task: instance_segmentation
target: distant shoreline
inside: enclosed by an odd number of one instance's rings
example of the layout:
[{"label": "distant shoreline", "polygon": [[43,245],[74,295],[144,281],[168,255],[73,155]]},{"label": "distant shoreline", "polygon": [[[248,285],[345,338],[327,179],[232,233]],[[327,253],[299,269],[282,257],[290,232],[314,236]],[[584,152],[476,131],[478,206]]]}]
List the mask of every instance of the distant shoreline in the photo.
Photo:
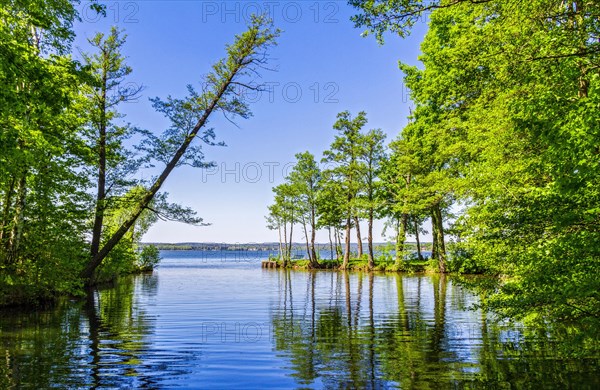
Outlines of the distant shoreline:
[{"label": "distant shoreline", "polygon": [[[279,251],[279,243],[207,243],[195,242],[173,243],[161,243],[145,242],[140,244],[141,247],[151,245],[155,246],[160,250],[194,250],[217,251]],[[330,248],[330,243],[318,243],[316,245],[318,250],[326,250]],[[293,249],[306,249],[306,243],[292,243]],[[393,246],[393,243],[374,243],[374,248],[388,247]],[[431,247],[431,242],[421,242],[422,249],[426,250]],[[416,242],[406,242],[405,246],[416,248]],[[350,245],[354,249],[358,246],[355,242]],[[363,248],[366,248],[366,243],[363,243]]]}]

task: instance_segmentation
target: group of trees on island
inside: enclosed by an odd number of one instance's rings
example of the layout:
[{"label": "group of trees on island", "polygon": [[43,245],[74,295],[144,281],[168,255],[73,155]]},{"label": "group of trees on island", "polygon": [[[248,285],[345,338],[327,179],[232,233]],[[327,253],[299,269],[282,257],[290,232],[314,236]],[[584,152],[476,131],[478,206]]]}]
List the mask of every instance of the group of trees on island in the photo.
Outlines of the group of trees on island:
[{"label": "group of trees on island", "polygon": [[[317,226],[345,229],[347,241],[354,217],[364,217],[374,204],[373,212],[400,220],[399,241],[408,229],[421,224],[424,216],[431,218],[440,272],[444,270],[444,233],[450,233],[455,240],[454,258],[465,271],[476,269],[503,276],[485,284],[485,304],[508,316],[547,316],[569,320],[581,319],[592,320],[600,317],[600,283],[597,278],[600,262],[600,2],[587,0],[491,0],[481,1],[459,0],[349,0],[359,13],[353,19],[357,27],[367,28],[364,35],[374,34],[382,45],[388,32],[405,37],[414,25],[427,19],[429,28],[421,47],[420,68],[400,63],[406,86],[410,90],[413,108],[409,123],[389,146],[389,156],[381,159],[374,188],[382,195],[371,205],[364,167],[364,146],[355,150],[361,139],[352,126],[360,127],[364,119],[362,113],[352,120],[346,113],[340,115],[335,127],[340,133],[323,161],[338,161],[340,167],[321,172],[321,186]],[[300,197],[295,172],[276,191],[275,205],[269,210],[276,226],[305,221],[306,193]],[[342,147],[343,160],[336,160]],[[283,191],[296,186],[296,193]],[[285,206],[299,205],[294,211]]]},{"label": "group of trees on island", "polygon": [[[89,51],[76,56],[71,47],[75,35],[73,25],[78,19],[78,1],[38,2],[17,0],[1,2],[0,19],[0,305],[47,298],[61,293],[79,293],[83,285],[111,279],[121,274],[153,266],[159,253],[154,247],[137,245],[142,236],[158,218],[197,224],[202,222],[192,209],[167,202],[167,194],[159,190],[173,169],[183,164],[199,167],[207,166],[199,145],[191,144],[195,140],[210,145],[216,144],[214,131],[206,126],[213,113],[223,113],[230,118],[246,118],[251,114],[244,96],[245,88],[260,88],[258,84],[246,80],[261,70],[268,60],[267,49],[273,45],[279,33],[266,17],[254,17],[245,32],[235,37],[234,42],[226,47],[226,56],[215,64],[203,80],[201,93],[190,87],[186,98],[151,99],[154,108],[171,122],[162,134],[132,126],[125,121],[119,110],[119,104],[138,98],[142,89],[127,81],[132,71],[123,53],[125,34],[114,27],[107,33],[99,33],[89,40]],[[157,175],[148,180],[138,180],[140,169],[152,169]],[[88,6],[105,15],[105,7],[95,1]]]},{"label": "group of trees on island", "polygon": [[[404,260],[404,247],[407,234],[413,233],[419,242],[419,233],[424,232],[423,225],[426,219],[431,217],[433,234],[432,257],[437,263],[441,273],[446,271],[446,252],[443,233],[443,220],[448,214],[445,209],[443,215],[438,198],[433,196],[427,201],[415,195],[421,178],[416,170],[402,170],[403,164],[410,164],[409,157],[399,147],[399,140],[386,145],[386,136],[381,129],[363,130],[367,122],[366,112],[359,112],[355,118],[347,110],[338,114],[333,128],[338,132],[332,144],[319,161],[309,152],[298,153],[293,168],[283,183],[273,188],[274,202],[269,208],[267,219],[268,227],[279,232],[280,254],[284,267],[290,262],[293,239],[294,224],[300,226],[305,237],[309,266],[313,268],[319,268],[319,256],[315,249],[315,238],[317,230],[324,229],[328,231],[331,256],[342,260],[340,269],[348,269],[351,254],[351,229],[356,230],[357,258],[365,256],[370,269],[375,268],[375,257],[373,241],[373,224],[375,219],[388,218],[388,225],[395,230],[395,265],[401,267]],[[361,220],[367,224],[366,240],[367,247],[365,252],[362,245]],[[417,248],[419,258],[423,259],[418,242]]]}]

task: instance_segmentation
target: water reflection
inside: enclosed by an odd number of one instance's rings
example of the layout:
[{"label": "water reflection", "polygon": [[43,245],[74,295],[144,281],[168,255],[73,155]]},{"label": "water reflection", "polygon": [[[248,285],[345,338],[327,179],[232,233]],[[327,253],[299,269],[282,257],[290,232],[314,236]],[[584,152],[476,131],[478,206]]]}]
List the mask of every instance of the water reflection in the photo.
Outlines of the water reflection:
[{"label": "water reflection", "polygon": [[485,312],[468,310],[479,298],[445,275],[417,276],[319,271],[262,270],[256,265],[245,263],[226,268],[221,263],[185,268],[184,264],[192,261],[186,252],[184,261],[173,258],[163,264],[157,274],[123,279],[113,287],[94,291],[83,300],[66,300],[47,310],[0,310],[0,387],[59,388],[364,388],[442,389],[447,388],[600,388],[598,372],[598,327],[527,328],[500,322]]},{"label": "water reflection", "polygon": [[113,286],[89,292],[86,299],[79,301],[61,301],[56,306],[43,311],[15,310],[4,314],[0,320],[0,350],[3,356],[0,360],[0,388],[17,387],[47,388],[57,386],[71,388],[84,386],[91,388],[113,388],[117,387],[154,388],[163,381],[189,373],[185,363],[195,359],[194,353],[180,353],[156,350],[150,342],[156,326],[156,318],[149,316],[144,308],[156,293],[157,277],[153,275],[143,275],[136,278],[124,278]]},{"label": "water reflection", "polygon": [[[407,277],[399,275],[389,276],[356,273],[304,272],[302,277],[284,270],[279,272],[280,296],[273,309],[272,322],[276,348],[299,383],[307,387],[356,388],[380,388],[397,387],[405,389],[448,388],[533,388],[558,387],[597,388],[598,379],[585,364],[598,365],[597,356],[570,358],[555,347],[561,344],[559,329],[532,330],[501,323],[480,311],[466,311],[466,307],[476,302],[476,298],[455,284],[445,275]],[[307,284],[303,292],[298,285]]]}]

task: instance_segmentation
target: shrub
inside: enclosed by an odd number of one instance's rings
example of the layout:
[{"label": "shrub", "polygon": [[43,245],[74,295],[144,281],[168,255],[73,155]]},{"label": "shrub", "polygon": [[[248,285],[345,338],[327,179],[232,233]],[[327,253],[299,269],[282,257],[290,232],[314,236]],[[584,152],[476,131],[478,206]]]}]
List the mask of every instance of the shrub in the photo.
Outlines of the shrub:
[{"label": "shrub", "polygon": [[138,263],[140,271],[150,271],[154,269],[159,263],[161,259],[159,250],[156,246],[152,245],[145,245],[139,254],[139,258]]}]

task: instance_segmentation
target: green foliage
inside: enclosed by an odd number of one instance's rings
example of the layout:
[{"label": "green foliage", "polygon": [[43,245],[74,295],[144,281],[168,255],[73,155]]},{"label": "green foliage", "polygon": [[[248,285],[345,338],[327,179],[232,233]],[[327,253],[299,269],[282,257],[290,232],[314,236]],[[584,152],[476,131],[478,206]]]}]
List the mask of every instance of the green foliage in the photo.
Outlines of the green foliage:
[{"label": "green foliage", "polygon": [[170,121],[170,127],[159,137],[148,135],[148,140],[139,148],[152,156],[148,160],[154,160],[165,164],[161,172],[143,192],[142,196],[135,202],[128,216],[122,220],[118,227],[97,252],[93,251],[87,264],[79,276],[87,280],[92,280],[97,269],[111,252],[125,237],[140,217],[151,205],[165,181],[176,167],[185,163],[198,167],[208,166],[203,162],[203,155],[198,147],[191,144],[196,138],[208,145],[214,145],[215,134],[213,129],[206,126],[212,113],[220,111],[233,118],[239,117],[247,119],[250,115],[249,106],[244,93],[240,93],[235,87],[240,85],[251,89],[260,88],[259,85],[244,82],[243,77],[253,76],[266,65],[268,57],[264,51],[276,44],[275,40],[279,35],[279,30],[273,29],[271,21],[264,16],[253,16],[247,30],[242,34],[237,36],[232,44],[226,47],[227,56],[213,65],[212,72],[206,75],[202,94],[198,93],[189,85],[189,95],[181,100],[169,96],[165,101],[158,98],[152,100],[155,109],[165,115]]},{"label": "green foliage", "polygon": [[[166,201],[167,194],[158,191],[173,167],[183,163],[202,167],[202,154],[197,147],[188,147],[195,135],[207,144],[215,146],[213,130],[203,128],[211,111],[220,111],[234,117],[249,118],[250,111],[236,83],[254,88],[261,86],[247,83],[240,77],[253,76],[267,63],[266,49],[272,46],[279,33],[265,17],[253,17],[248,29],[226,48],[227,57],[216,64],[206,78],[206,88],[201,95],[190,89],[190,98],[154,100],[155,108],[171,119],[172,125],[160,138],[123,122],[117,107],[119,103],[136,98],[142,88],[129,88],[124,82],[132,70],[126,63],[123,48],[126,39],[122,31],[112,28],[108,34],[99,33],[89,40],[93,53],[82,53],[84,65],[72,59],[70,45],[74,37],[73,24],[78,18],[76,2],[62,1],[1,1],[0,14],[0,184],[0,305],[52,298],[59,294],[77,294],[84,282],[109,280],[142,267],[147,267],[156,260],[147,252],[141,261],[137,246],[144,232],[158,218],[196,224],[202,223],[193,210]],[[149,189],[133,178],[139,167],[162,159],[169,162],[165,171]],[[140,135],[143,142],[136,148],[126,147],[127,141],[134,134]],[[104,13],[104,7],[93,1],[89,6],[97,12]],[[187,120],[194,120],[192,127],[186,126]]]},{"label": "green foliage", "polygon": [[[434,238],[441,230],[439,221],[451,204],[461,212],[451,229],[461,242],[454,248],[449,268],[461,272],[485,271],[501,277],[485,290],[485,305],[506,316],[574,321],[591,321],[600,317],[600,285],[597,276],[600,263],[600,191],[600,159],[598,153],[600,106],[600,5],[587,1],[561,2],[546,0],[523,2],[518,0],[471,2],[381,0],[369,1],[351,1],[361,12],[353,19],[382,41],[385,30],[406,35],[419,17],[427,14],[430,20],[428,32],[422,45],[421,68],[400,65],[415,105],[412,121],[404,130],[395,148],[403,158],[399,171],[416,173],[414,185],[403,198],[407,205],[435,206]],[[434,252],[439,251],[439,240],[434,245]]]},{"label": "green foliage", "polygon": [[485,268],[483,263],[477,260],[472,251],[464,242],[454,242],[449,245],[449,252],[448,271],[450,272],[464,274],[477,274],[490,273],[490,271]]},{"label": "green foliage", "polygon": [[85,100],[80,91],[85,84],[81,67],[66,54],[73,36],[71,25],[76,16],[76,10],[71,2],[17,2],[3,2],[0,11],[0,108],[0,219],[0,304],[28,302],[51,298],[60,293],[76,293],[81,283],[72,277],[84,260],[85,234],[90,196],[86,192],[90,180],[80,172],[84,169],[89,153],[79,132],[86,120],[80,114]]},{"label": "green foliage", "polygon": [[138,266],[141,271],[151,271],[158,266],[161,260],[160,252],[156,246],[152,245],[144,245],[139,255]]}]

